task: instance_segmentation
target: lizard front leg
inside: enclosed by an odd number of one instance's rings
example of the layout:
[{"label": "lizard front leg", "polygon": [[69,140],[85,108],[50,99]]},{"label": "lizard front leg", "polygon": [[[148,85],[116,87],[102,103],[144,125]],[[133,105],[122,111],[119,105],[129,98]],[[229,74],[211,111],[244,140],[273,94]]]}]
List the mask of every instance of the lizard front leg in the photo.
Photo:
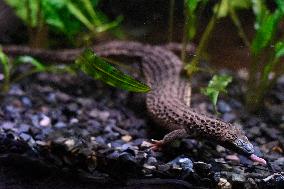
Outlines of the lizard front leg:
[{"label": "lizard front leg", "polygon": [[183,129],[178,129],[171,132],[165,135],[163,139],[161,140],[152,140],[152,144],[150,148],[151,149],[155,151],[156,150],[161,150],[163,146],[164,146],[178,139],[187,138],[189,136],[185,129],[181,128]]}]

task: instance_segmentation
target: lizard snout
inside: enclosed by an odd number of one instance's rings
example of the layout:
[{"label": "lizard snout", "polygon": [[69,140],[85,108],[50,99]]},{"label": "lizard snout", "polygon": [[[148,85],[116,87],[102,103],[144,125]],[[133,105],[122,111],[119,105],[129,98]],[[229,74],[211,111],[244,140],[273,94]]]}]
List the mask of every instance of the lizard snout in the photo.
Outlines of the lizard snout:
[{"label": "lizard snout", "polygon": [[254,148],[252,144],[247,140],[239,139],[239,138],[237,139],[233,142],[236,147],[242,152],[239,152],[246,155],[250,155],[254,153]]},{"label": "lizard snout", "polygon": [[240,153],[247,156],[250,159],[255,162],[257,162],[263,165],[266,165],[267,164],[265,160],[264,159],[259,157],[254,154],[254,148],[252,144],[246,139],[248,138],[244,138],[247,140],[239,139],[237,139],[233,142],[234,144],[237,148],[239,152]]}]

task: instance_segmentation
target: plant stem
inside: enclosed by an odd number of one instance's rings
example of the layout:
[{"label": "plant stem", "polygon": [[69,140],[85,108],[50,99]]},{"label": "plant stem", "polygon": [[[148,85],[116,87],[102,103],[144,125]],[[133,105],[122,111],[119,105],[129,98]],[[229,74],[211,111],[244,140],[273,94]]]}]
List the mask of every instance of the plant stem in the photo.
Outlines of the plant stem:
[{"label": "plant stem", "polygon": [[253,55],[251,64],[249,70],[249,77],[247,83],[247,90],[245,98],[247,109],[248,107],[249,111],[254,111],[257,109],[257,105],[255,104],[258,104],[256,95],[257,97],[256,91],[257,89],[259,84],[257,80],[257,65],[260,64],[259,56]]},{"label": "plant stem", "polygon": [[[253,112],[257,110],[261,105],[264,99],[265,93],[271,88],[273,84],[279,76],[279,69],[281,70],[281,65],[280,68],[275,71],[277,75],[273,77],[275,78],[271,80],[269,78],[270,73],[275,69],[277,64],[278,66],[280,62],[280,58],[275,57],[275,52],[273,48],[267,48],[269,49],[264,49],[260,52],[257,54],[253,54],[253,61],[249,70],[249,79],[247,83],[246,104],[247,108],[251,111]],[[260,54],[264,53],[265,51],[268,56],[268,60],[265,63],[264,68],[261,70],[258,69],[261,60]],[[279,41],[283,40],[284,37],[282,36]],[[258,73],[260,74],[260,78],[258,78]],[[275,41],[270,43],[272,44],[276,42]]]},{"label": "plant stem", "polygon": [[238,16],[236,12],[235,11],[234,7],[230,6],[229,7],[230,16],[233,22],[234,23],[238,30],[239,35],[242,40],[247,47],[250,47],[250,43],[244,31]]},{"label": "plant stem", "polygon": [[36,48],[40,47],[41,37],[41,33],[43,26],[42,20],[41,9],[41,2],[38,0],[36,0],[37,6],[36,21],[36,31],[34,40],[34,44],[33,44],[35,48]]},{"label": "plant stem", "polygon": [[169,17],[168,30],[169,28],[168,35],[168,42],[171,42],[172,41],[173,31],[173,26],[174,14],[175,0],[169,0],[170,2],[169,13]]},{"label": "plant stem", "polygon": [[194,71],[196,71],[196,69],[192,70],[192,68],[197,68],[197,66],[199,63],[200,59],[204,52],[208,44],[209,39],[214,28],[218,19],[217,14],[219,12],[220,4],[221,4],[220,1],[217,5],[217,9],[216,12],[213,13],[213,15],[210,20],[202,36],[196,51],[196,53],[195,57],[191,60],[190,64],[186,65],[185,69],[186,69],[188,76],[191,76]]},{"label": "plant stem", "polygon": [[29,46],[32,46],[33,42],[33,36],[32,21],[32,17],[31,13],[30,0],[25,0],[25,5],[27,20],[28,35],[29,39],[28,38],[29,42]]},{"label": "plant stem", "polygon": [[189,13],[186,6],[186,0],[184,0],[184,15],[185,19],[184,23],[183,34],[182,44],[181,59],[184,64],[185,64],[186,53],[186,49],[188,37],[188,33],[189,19],[190,15],[189,17]]},{"label": "plant stem", "polygon": [[[257,101],[258,103],[262,102],[263,98],[264,98],[265,94],[271,86],[271,84],[273,81],[273,79],[271,79],[271,82],[269,77],[273,70],[280,62],[279,58],[275,57],[275,55],[273,51],[271,57],[267,64],[265,64],[263,71],[262,71],[260,80],[257,92]],[[277,75],[276,72],[274,78],[276,78],[277,80]],[[259,106],[259,104],[256,105]]]}]

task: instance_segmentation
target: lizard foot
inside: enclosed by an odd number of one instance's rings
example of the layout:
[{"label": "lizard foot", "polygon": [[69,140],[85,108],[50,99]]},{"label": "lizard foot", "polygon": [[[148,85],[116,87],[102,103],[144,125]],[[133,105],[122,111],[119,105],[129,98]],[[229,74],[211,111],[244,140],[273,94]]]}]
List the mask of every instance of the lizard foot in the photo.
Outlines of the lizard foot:
[{"label": "lizard foot", "polygon": [[155,140],[153,139],[151,140],[152,142],[150,146],[150,149],[154,151],[161,151],[163,147],[163,144],[164,146],[163,140]]}]

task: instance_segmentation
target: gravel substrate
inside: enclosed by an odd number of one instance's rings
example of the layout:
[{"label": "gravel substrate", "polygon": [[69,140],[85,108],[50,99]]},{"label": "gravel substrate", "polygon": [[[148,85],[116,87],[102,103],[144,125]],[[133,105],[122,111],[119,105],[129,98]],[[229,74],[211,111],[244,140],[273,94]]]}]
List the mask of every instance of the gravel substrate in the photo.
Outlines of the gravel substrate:
[{"label": "gravel substrate", "polygon": [[[85,77],[78,77],[66,75],[57,76],[43,73],[13,85],[9,93],[2,100],[0,112],[0,161],[1,165],[17,167],[34,174],[42,172],[57,172],[68,177],[86,179],[91,182],[110,187],[125,186],[132,189],[141,186],[169,187],[188,188],[198,187],[203,188],[284,188],[284,159],[283,155],[284,139],[283,135],[284,125],[284,77],[280,78],[267,97],[264,110],[259,115],[251,115],[246,112],[242,102],[243,81],[233,83],[228,92],[228,96],[222,96],[218,104],[221,119],[234,123],[244,128],[248,137],[256,147],[257,155],[261,156],[270,163],[267,167],[254,164],[246,158],[226,150],[207,141],[198,141],[191,139],[184,139],[173,144],[161,152],[154,152],[148,149],[150,139],[161,139],[165,132],[159,129],[147,116],[143,95],[132,94],[106,86],[100,82],[94,81]],[[212,113],[212,107],[205,97],[195,92],[192,98],[193,107],[203,112]],[[193,86],[204,85],[209,78],[203,75],[193,80]],[[198,91],[195,87],[193,91]]]}]

